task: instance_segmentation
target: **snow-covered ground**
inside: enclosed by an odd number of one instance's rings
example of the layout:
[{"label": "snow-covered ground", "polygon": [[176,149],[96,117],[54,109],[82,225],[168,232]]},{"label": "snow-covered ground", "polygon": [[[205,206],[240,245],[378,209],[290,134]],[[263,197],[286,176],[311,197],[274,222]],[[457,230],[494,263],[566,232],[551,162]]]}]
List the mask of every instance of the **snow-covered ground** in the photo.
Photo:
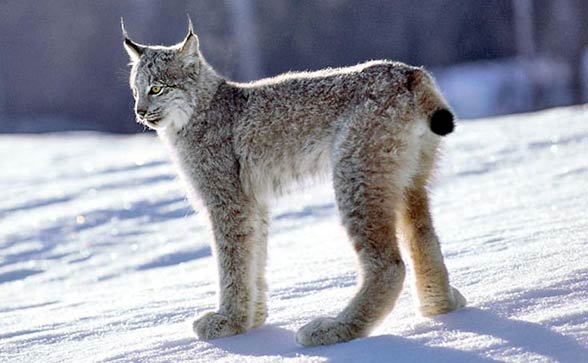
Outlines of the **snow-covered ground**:
[{"label": "snow-covered ground", "polygon": [[445,152],[433,192],[434,216],[453,283],[470,300],[467,309],[431,319],[415,315],[408,282],[394,310],[370,337],[328,347],[304,348],[295,344],[294,331],[315,316],[337,314],[355,290],[355,257],[338,219],[332,193],[327,184],[295,189],[291,195],[278,201],[274,210],[269,252],[270,314],[267,325],[246,334],[214,341],[197,341],[190,329],[194,316],[215,307],[215,269],[208,244],[211,238],[202,209],[192,213],[162,146],[154,135],[118,136],[67,133],[44,136],[0,136],[0,362],[471,362],[588,362],[588,108],[576,107],[460,124],[455,134],[446,138]]}]

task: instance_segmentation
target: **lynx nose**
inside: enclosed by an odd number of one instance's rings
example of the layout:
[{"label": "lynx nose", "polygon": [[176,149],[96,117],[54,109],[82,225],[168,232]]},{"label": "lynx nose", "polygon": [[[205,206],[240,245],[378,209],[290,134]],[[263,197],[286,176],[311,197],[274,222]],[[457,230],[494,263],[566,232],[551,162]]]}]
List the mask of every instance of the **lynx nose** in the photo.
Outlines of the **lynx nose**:
[{"label": "lynx nose", "polygon": [[140,117],[144,117],[147,112],[147,110],[145,109],[136,109],[137,116],[138,114]]}]

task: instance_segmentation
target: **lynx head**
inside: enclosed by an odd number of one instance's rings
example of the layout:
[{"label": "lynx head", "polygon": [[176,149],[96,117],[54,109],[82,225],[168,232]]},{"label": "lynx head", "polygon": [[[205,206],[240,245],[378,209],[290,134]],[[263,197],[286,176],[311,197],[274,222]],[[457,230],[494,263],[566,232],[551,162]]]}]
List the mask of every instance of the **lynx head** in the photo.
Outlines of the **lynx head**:
[{"label": "lynx head", "polygon": [[182,42],[173,46],[148,46],[137,43],[129,39],[121,18],[121,23],[124,40],[124,46],[131,60],[130,86],[135,100],[135,111],[138,122],[156,130],[161,130],[172,127],[178,130],[184,126],[191,118],[193,111],[192,101],[196,82],[202,67],[198,38],[194,32],[191,21],[189,23],[188,34]]}]

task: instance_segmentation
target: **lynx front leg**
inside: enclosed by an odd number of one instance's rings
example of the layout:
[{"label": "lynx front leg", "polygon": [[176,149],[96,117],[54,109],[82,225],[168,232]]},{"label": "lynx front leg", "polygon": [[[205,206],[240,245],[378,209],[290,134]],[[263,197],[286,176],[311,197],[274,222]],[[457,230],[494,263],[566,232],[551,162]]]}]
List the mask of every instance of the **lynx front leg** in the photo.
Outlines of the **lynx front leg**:
[{"label": "lynx front leg", "polygon": [[194,322],[193,327],[198,337],[202,339],[214,339],[242,333],[262,323],[265,318],[265,296],[259,296],[258,282],[263,280],[263,273],[259,271],[259,264],[257,258],[260,252],[258,244],[261,242],[264,250],[265,241],[259,241],[260,236],[264,236],[267,232],[260,231],[260,227],[267,228],[267,224],[262,226],[255,205],[244,198],[236,201],[232,197],[227,204],[219,204],[217,208],[211,208],[210,213],[213,224],[215,239],[215,246],[214,250],[218,265],[219,279],[219,298],[218,311],[206,313]]},{"label": "lynx front leg", "polygon": [[448,273],[444,263],[438,240],[432,222],[426,190],[423,184],[417,182],[415,186],[408,189],[405,194],[405,207],[401,214],[401,228],[407,243],[412,262],[416,294],[420,304],[419,311],[425,316],[431,316],[449,312],[465,306],[466,300],[457,289],[450,287]]}]

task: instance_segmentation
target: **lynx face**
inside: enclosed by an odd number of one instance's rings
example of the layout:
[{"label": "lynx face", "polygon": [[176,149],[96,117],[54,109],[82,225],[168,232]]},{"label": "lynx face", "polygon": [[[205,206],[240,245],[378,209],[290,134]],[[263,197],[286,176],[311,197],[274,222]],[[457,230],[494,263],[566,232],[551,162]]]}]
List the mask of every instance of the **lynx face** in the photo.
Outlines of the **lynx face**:
[{"label": "lynx face", "polygon": [[171,126],[179,131],[191,118],[193,111],[191,104],[192,95],[190,91],[194,89],[193,82],[198,78],[199,64],[198,39],[191,31],[183,42],[172,47],[144,46],[125,38],[124,45],[131,59],[132,70],[131,68],[130,85],[135,101],[134,109],[138,122],[154,130],[163,130]]},{"label": "lynx face", "polygon": [[131,79],[131,86],[135,100],[135,105],[134,109],[138,122],[156,130],[162,130],[173,124],[175,128],[180,128],[187,123],[191,115],[191,109],[189,106],[189,95],[184,89],[182,84],[175,84],[165,80],[161,79],[157,73],[152,72],[150,68],[144,64],[138,63]]}]

